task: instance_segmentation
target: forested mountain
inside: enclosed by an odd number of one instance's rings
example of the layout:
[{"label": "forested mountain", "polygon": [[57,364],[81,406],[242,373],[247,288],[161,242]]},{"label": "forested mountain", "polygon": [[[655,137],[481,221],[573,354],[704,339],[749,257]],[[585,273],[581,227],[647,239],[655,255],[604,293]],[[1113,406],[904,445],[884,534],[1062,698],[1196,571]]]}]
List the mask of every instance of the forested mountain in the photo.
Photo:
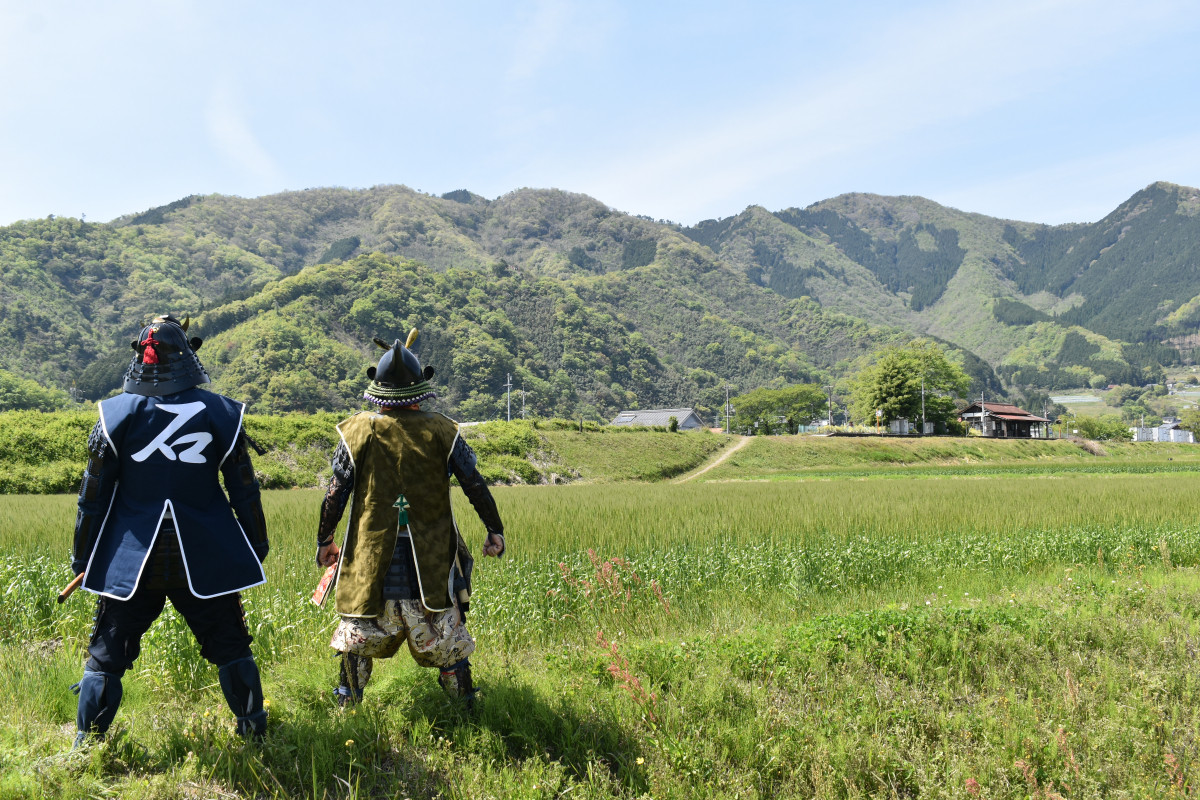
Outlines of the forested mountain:
[{"label": "forested mountain", "polygon": [[1180,358],[1172,344],[1184,345],[1200,326],[1200,190],[1158,182],[1144,189],[1098,223],[1051,226],[1002,220],[947,208],[922,198],[849,194],[804,208],[770,212],[755,206],[732,218],[706,221],[684,232],[742,270],[755,282],[790,297],[811,296],[823,306],[878,324],[896,326],[946,339],[985,358],[1009,383],[1053,388],[1150,380],[1159,375],[1158,366]]},{"label": "forested mountain", "polygon": [[200,353],[217,387],[263,411],[339,409],[355,404],[366,382],[365,369],[377,356],[370,338],[402,336],[413,325],[423,330],[419,352],[436,370],[444,408],[471,419],[499,415],[506,376],[531,413],[609,418],[622,407],[662,405],[718,406],[728,381],[735,390],[823,379],[841,362],[861,357],[885,341],[908,336],[824,310],[816,304],[765,291],[671,226],[615,212],[591,198],[557,191],[520,190],[491,202],[462,191],[440,199],[397,186],[361,191],[323,189],[250,200],[219,196],[191,198],[103,225],[63,219],[30,221],[0,229],[0,271],[5,302],[0,314],[0,365],[86,398],[101,397],[118,386],[139,321],[157,312],[192,313],[196,331],[207,340]]},{"label": "forested mountain", "polygon": [[[413,324],[423,330],[418,349],[425,363],[436,367],[435,381],[446,407],[469,419],[498,417],[507,374],[511,374],[519,410],[523,388],[528,412],[541,415],[609,417],[620,407],[666,405],[679,401],[713,409],[723,397],[723,380],[742,386],[818,380],[823,364],[815,364],[802,348],[780,342],[820,337],[830,354],[860,355],[880,340],[877,333],[854,321],[824,313],[814,304],[768,295],[749,308],[726,308],[716,315],[705,274],[685,273],[668,250],[658,264],[640,268],[611,287],[598,280],[568,281],[537,278],[498,263],[488,270],[454,268],[441,273],[417,262],[376,253],[357,256],[349,261],[311,266],[251,297],[207,312],[198,319],[203,330],[217,331],[202,349],[217,387],[262,409],[344,408],[355,403],[365,386],[364,371],[378,351],[368,344],[372,335],[401,336]],[[714,268],[716,282],[727,280],[728,273]],[[682,257],[696,247],[684,241]]]},{"label": "forested mountain", "polygon": [[57,217],[0,227],[0,367],[15,381],[35,380],[49,395],[26,383],[11,383],[42,406],[63,391],[92,400],[118,386],[138,324],[155,313],[191,314],[205,343],[200,354],[219,389],[250,401],[256,411],[339,409],[355,404],[374,354],[371,336],[401,337],[411,325],[423,329],[419,352],[436,370],[444,409],[471,419],[499,415],[506,376],[511,374],[515,406],[523,385],[527,410],[545,415],[608,417],[624,406],[719,406],[727,382],[740,389],[845,379],[858,361],[881,345],[925,334],[953,344],[978,385],[999,389],[992,366],[1011,383],[1050,387],[1142,380],[1178,354],[1162,342],[1183,343],[1200,329],[1200,276],[1195,249],[1200,192],[1156,183],[1095,225],[1043,226],[966,214],[920,198],[846,195],[808,207],[771,213],[759,207],[689,228],[617,212],[591,197],[554,190],[518,190],[491,201],[463,190],[436,197],[398,186],[292,192],[255,199],[198,195],[101,225]]}]

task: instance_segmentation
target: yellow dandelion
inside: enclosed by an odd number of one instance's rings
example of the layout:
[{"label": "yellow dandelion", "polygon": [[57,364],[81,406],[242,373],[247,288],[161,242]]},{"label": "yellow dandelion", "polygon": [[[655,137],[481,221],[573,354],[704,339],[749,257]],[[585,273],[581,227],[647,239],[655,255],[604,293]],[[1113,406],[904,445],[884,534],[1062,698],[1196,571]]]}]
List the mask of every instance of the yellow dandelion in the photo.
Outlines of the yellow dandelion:
[{"label": "yellow dandelion", "polygon": [[269,699],[264,699],[263,704],[264,708],[270,707],[271,704]]},{"label": "yellow dandelion", "polygon": [[644,764],[644,758],[640,756],[636,758],[636,762],[639,766],[640,765]]},{"label": "yellow dandelion", "polygon": [[350,747],[354,745],[354,740],[352,739],[348,739],[345,744],[346,747]]}]

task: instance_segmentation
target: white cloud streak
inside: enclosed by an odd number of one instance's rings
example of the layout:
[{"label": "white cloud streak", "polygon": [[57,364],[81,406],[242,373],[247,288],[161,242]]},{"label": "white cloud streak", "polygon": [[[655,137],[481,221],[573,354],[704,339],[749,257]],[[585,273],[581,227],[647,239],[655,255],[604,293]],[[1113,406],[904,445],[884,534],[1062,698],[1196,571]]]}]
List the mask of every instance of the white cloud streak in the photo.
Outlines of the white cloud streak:
[{"label": "white cloud streak", "polygon": [[963,210],[979,212],[1003,218],[1050,223],[1095,222],[1107,215],[1134,193],[1156,181],[1200,183],[1200,132],[1194,135],[1143,143],[1087,157],[1073,159],[991,180],[958,187],[934,198],[940,202]]},{"label": "white cloud streak", "polygon": [[1066,0],[1054,3],[1034,2],[1001,5],[950,4],[907,19],[867,40],[824,73],[812,75],[765,105],[729,110],[733,121],[693,130],[667,127],[658,130],[646,145],[632,145],[572,179],[575,185],[613,203],[666,210],[672,218],[691,221],[734,198],[750,197],[758,187],[787,176],[801,184],[806,173],[850,169],[861,159],[903,159],[905,139],[927,132],[936,137],[939,126],[958,123],[1038,93],[1127,42],[1144,40],[1168,24],[1176,3],[1130,6]]},{"label": "white cloud streak", "polygon": [[532,79],[552,57],[566,37],[570,11],[562,0],[539,0],[527,25],[523,26],[512,49],[513,57],[507,69],[507,77],[511,82]]},{"label": "white cloud streak", "polygon": [[267,191],[278,190],[282,182],[282,171],[257,137],[231,87],[226,82],[216,86],[209,95],[205,116],[207,131],[214,149],[226,160],[249,177],[252,185],[265,186]]},{"label": "white cloud streak", "polygon": [[547,77],[547,73],[564,61],[597,54],[605,44],[618,14],[608,2],[574,3],[567,0],[535,0],[528,14],[518,16],[506,36],[512,42],[503,46],[510,59],[504,75],[509,84],[524,84]]}]

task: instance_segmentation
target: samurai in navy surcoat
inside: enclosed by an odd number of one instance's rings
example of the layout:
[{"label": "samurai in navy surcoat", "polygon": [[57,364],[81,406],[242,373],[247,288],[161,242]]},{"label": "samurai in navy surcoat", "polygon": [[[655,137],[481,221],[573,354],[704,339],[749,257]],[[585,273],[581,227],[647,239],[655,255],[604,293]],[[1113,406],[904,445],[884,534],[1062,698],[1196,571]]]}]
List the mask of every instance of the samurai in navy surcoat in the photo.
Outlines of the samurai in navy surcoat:
[{"label": "samurai in navy surcoat", "polygon": [[[259,557],[266,557],[267,544],[258,497],[258,485],[240,480],[238,469],[247,465],[249,456],[244,446],[235,454],[241,434],[244,405],[196,386],[165,398],[124,393],[100,402],[98,430],[112,456],[112,495],[90,549],[87,542],[77,542],[76,558],[86,557],[84,589],[123,601],[135,592],[165,520],[172,519],[188,589],[200,599],[241,591],[266,581]],[[230,496],[227,501],[217,476],[224,467]],[[248,521],[249,535],[239,522],[235,509]]]},{"label": "samurai in navy surcoat", "polygon": [[269,548],[259,488],[248,451],[253,444],[243,429],[244,404],[199,387],[210,380],[194,354],[202,340],[186,338],[187,321],[180,323],[168,314],[145,326],[132,346],[136,353],[125,377],[123,393],[99,402],[99,418],[88,440],[89,457],[79,494],[72,563],[74,574],[84,573],[82,588],[99,596],[83,679],[74,687],[79,694],[76,746],[106,734],[122,698],[122,677],[139,655],[141,639],[169,600],[186,622],[200,645],[200,655],[218,667],[219,683],[242,736],[255,737],[265,734],[266,720],[260,676],[250,650],[251,639],[239,592],[266,582],[262,565]]}]

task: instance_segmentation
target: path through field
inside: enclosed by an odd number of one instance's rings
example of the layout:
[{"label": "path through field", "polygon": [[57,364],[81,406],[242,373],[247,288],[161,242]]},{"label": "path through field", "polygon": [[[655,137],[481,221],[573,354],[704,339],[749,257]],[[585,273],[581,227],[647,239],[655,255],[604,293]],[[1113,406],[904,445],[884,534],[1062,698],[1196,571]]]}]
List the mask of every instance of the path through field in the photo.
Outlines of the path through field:
[{"label": "path through field", "polygon": [[684,475],[674,480],[673,483],[682,483],[693,479],[701,475],[720,464],[748,443],[751,437],[747,436],[739,436],[737,441],[732,446],[721,452],[719,456],[712,461],[693,472]]}]

